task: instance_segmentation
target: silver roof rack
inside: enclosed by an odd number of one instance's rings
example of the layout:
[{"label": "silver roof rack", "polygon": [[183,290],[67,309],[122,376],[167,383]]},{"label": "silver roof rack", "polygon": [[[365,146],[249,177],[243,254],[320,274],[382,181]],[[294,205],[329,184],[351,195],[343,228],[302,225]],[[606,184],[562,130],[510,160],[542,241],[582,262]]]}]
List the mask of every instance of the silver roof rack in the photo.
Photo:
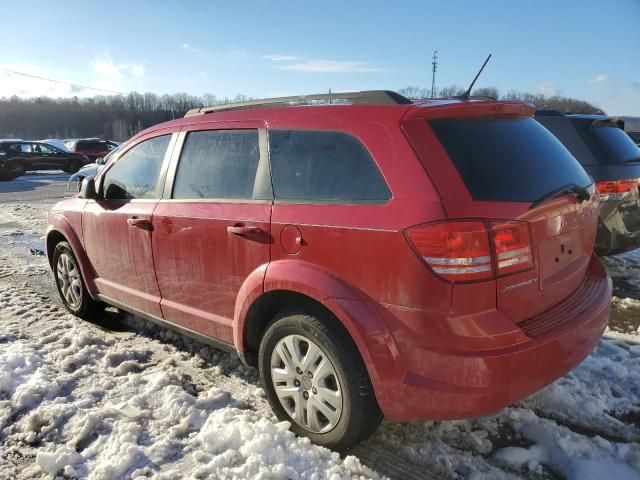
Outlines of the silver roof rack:
[{"label": "silver roof rack", "polygon": [[386,90],[371,90],[366,91],[335,93],[318,94],[272,98],[233,103],[223,104],[200,108],[191,109],[185,115],[185,117],[215,112],[258,108],[272,106],[287,106],[322,103],[333,103],[342,104],[346,103],[355,104],[381,105],[404,104],[412,104],[411,100],[395,92]]}]

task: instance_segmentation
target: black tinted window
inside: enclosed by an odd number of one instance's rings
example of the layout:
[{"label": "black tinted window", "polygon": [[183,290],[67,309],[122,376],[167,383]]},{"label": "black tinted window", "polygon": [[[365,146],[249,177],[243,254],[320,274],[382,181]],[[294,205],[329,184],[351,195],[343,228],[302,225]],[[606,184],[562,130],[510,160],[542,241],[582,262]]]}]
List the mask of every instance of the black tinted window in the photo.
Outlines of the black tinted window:
[{"label": "black tinted window", "polygon": [[96,152],[105,151],[106,147],[100,142],[90,141],[86,141],[88,142],[79,142],[77,147],[78,149],[90,152]]},{"label": "black tinted window", "polygon": [[152,199],[159,198],[158,183],[160,171],[170,139],[170,135],[165,135],[147,140],[135,146],[123,154],[118,160],[105,174],[103,185],[103,191],[106,199]]},{"label": "black tinted window", "polygon": [[276,199],[289,201],[342,202],[351,203],[387,201],[390,197],[390,193],[372,158],[359,140],[352,136],[341,132],[321,131],[273,130],[269,133],[270,143],[270,152],[274,193]]},{"label": "black tinted window", "polygon": [[173,197],[183,199],[251,199],[260,197],[258,187],[254,196],[254,188],[259,160],[258,130],[214,130],[188,133],[181,155],[174,184]]},{"label": "black tinted window", "polygon": [[548,130],[531,118],[509,119],[446,119],[430,121],[431,126],[457,168],[471,195],[475,200],[532,202],[557,189],[569,184],[575,184],[585,187],[591,184],[591,180],[581,166],[571,154]]},{"label": "black tinted window", "polygon": [[601,126],[593,128],[593,136],[607,158],[609,164],[619,164],[635,162],[640,162],[640,149],[623,130],[615,126]]}]

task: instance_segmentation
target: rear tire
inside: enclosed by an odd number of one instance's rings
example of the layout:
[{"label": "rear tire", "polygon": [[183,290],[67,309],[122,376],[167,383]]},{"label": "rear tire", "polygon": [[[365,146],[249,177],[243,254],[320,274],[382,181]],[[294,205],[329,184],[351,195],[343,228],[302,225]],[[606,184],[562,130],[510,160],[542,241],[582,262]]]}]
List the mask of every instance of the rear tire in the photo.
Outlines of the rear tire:
[{"label": "rear tire", "polygon": [[53,268],[56,285],[59,295],[66,309],[72,314],[81,318],[88,318],[99,312],[105,306],[101,302],[97,302],[91,298],[89,294],[81,274],[78,263],[69,243],[64,241],[58,243],[54,249],[53,258]]},{"label": "rear tire", "polygon": [[268,327],[261,341],[259,352],[259,368],[262,382],[270,404],[278,419],[291,422],[291,429],[296,435],[309,437],[314,443],[337,450],[345,450],[369,437],[377,428],[383,417],[376,400],[366,368],[353,341],[345,331],[319,316],[289,311],[276,316]]}]

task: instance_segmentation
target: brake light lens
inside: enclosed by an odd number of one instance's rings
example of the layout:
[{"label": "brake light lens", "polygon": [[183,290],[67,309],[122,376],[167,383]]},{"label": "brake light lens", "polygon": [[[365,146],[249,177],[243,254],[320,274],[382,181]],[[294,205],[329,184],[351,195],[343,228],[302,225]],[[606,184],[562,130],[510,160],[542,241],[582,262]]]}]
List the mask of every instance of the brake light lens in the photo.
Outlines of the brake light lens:
[{"label": "brake light lens", "polygon": [[491,231],[495,252],[497,264],[497,273],[499,276],[518,272],[530,269],[534,267],[528,225],[521,222],[513,222],[503,223],[491,222]]},{"label": "brake light lens", "polygon": [[421,257],[438,276],[450,282],[466,282],[490,280],[500,276],[531,269],[534,265],[531,249],[528,224],[520,222],[458,221],[450,221],[441,223],[418,226],[407,231],[407,237]]},{"label": "brake light lens", "polygon": [[612,195],[616,196],[620,196],[623,194],[631,192],[638,188],[639,179],[635,178],[636,179],[630,179],[615,181],[601,181],[596,183],[600,196],[606,198]]}]

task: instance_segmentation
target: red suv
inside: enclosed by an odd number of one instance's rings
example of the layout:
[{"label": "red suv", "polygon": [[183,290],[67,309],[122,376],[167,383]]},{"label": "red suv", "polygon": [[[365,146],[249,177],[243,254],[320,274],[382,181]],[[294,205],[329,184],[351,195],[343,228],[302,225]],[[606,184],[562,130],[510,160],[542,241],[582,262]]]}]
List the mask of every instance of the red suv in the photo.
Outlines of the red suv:
[{"label": "red suv", "polygon": [[59,202],[48,215],[47,252],[62,300],[71,312],[83,318],[107,303],[238,354],[247,364],[259,367],[266,394],[278,418],[290,421],[294,432],[333,448],[344,449],[372,434],[384,415],[390,421],[467,418],[493,412],[538,390],[572,369],[594,349],[606,326],[612,285],[593,251],[599,203],[591,178],[556,138],[532,118],[534,108],[523,103],[451,99],[414,103],[392,92],[376,91],[327,96],[293,97],[212,107],[189,112],[186,117],[147,129],[123,145],[94,179],[85,179],[79,196]]}]

